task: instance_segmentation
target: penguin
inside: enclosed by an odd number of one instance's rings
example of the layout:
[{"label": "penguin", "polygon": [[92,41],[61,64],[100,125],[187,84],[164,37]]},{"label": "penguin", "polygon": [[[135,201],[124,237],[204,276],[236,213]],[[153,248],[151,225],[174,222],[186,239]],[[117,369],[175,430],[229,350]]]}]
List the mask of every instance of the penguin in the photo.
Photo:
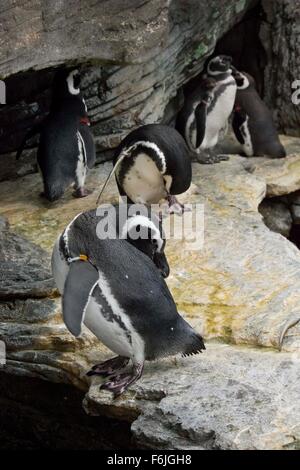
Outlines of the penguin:
[{"label": "penguin", "polygon": [[235,103],[232,125],[236,138],[242,146],[243,151],[246,156],[268,156],[274,158],[284,158],[286,154],[285,150],[279,139],[278,134],[273,121],[272,114],[257,92],[254,78],[247,73],[234,69],[233,74],[237,84],[237,93]]},{"label": "penguin", "polygon": [[84,187],[87,171],[95,165],[95,147],[92,134],[89,128],[90,123],[87,114],[87,107],[79,89],[80,79],[79,71],[75,69],[70,71],[60,70],[54,78],[53,85],[52,100],[49,114],[46,119],[37,125],[26,134],[16,156],[18,160],[28,139],[36,134],[40,134],[37,156],[37,162],[43,178],[44,190],[42,195],[52,202],[60,198],[69,185],[74,184],[74,197],[86,197],[89,193]]},{"label": "penguin", "polygon": [[[236,83],[232,75],[231,62],[231,56],[220,55],[211,59],[208,63],[200,85],[196,88],[191,97],[187,99],[183,109],[178,118],[178,128],[192,151],[199,155],[204,151],[208,151],[208,157],[198,158],[199,161],[205,163],[215,163],[226,158],[219,156],[210,155],[209,150],[216,146],[220,138],[221,134],[226,134],[228,127],[228,120],[233,109],[237,88]],[[204,101],[199,109],[198,105],[203,99],[204,96]]]},{"label": "penguin", "polygon": [[116,150],[114,157],[114,167],[102,189],[98,199],[98,202],[112,174],[116,173],[116,180],[121,196],[127,196],[130,202],[146,204],[146,205],[157,204],[164,200],[168,202],[168,212],[183,214],[184,206],[179,203],[175,196],[184,192],[190,187],[192,176],[190,153],[183,138],[174,128],[158,124],[148,124],[134,130],[125,137]]},{"label": "penguin", "polygon": [[[153,240],[156,241],[154,252],[163,249],[162,241],[156,224],[146,216],[134,215],[121,225],[122,238],[98,238],[95,228],[96,211],[90,211],[78,215],[68,226],[55,244],[52,259],[52,266],[54,278],[62,295],[62,306],[64,322],[71,333],[76,337],[81,334],[82,323],[117,356],[93,367],[87,375],[109,376],[107,381],[102,384],[100,388],[110,390],[116,398],[129,386],[141,377],[145,360],[152,360],[181,353],[185,355],[197,354],[205,348],[202,337],[179,315],[174,301],[161,273],[149,255],[153,250]],[[153,235],[147,240],[151,248],[144,252],[124,237],[124,231],[129,235],[137,226],[149,229]],[[123,371],[131,359],[132,370]]]},{"label": "penguin", "polygon": [[193,152],[197,149],[200,149],[202,143],[205,135],[206,123],[208,108],[213,99],[213,91],[217,83],[213,78],[204,78],[191,95],[186,98],[183,106],[177,116],[176,124],[176,128],[184,138],[190,150]]}]

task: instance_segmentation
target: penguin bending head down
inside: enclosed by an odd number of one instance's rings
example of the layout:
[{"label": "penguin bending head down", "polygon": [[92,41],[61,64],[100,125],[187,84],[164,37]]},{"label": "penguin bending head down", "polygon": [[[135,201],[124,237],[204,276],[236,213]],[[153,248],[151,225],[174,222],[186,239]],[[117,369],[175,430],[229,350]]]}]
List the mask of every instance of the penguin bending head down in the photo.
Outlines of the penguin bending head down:
[{"label": "penguin bending head down", "polygon": [[[184,207],[177,201],[175,196],[184,192],[190,187],[192,175],[190,153],[181,135],[173,128],[158,124],[149,124],[135,130],[125,137],[116,150],[114,157],[114,167],[111,174],[115,171],[119,191],[122,196],[127,196],[130,202],[139,203],[148,205],[157,204],[164,200],[168,202],[170,213],[174,212],[183,213]],[[107,180],[100,194],[99,199],[107,183]]]},{"label": "penguin bending head down", "polygon": [[233,74],[237,84],[237,91],[232,124],[235,135],[241,146],[246,156],[268,156],[274,158],[282,158],[286,156],[285,150],[279,139],[277,131],[275,127],[271,112],[260,97],[256,89],[255,81],[253,77],[247,73],[234,69]]},{"label": "penguin bending head down", "polygon": [[89,122],[86,105],[79,88],[80,78],[78,70],[61,70],[55,75],[53,83],[52,100],[49,114],[46,119],[29,131],[24,138],[15,158],[19,158],[25,146],[27,140],[36,134],[40,134],[37,156],[37,161],[43,178],[44,190],[43,195],[50,201],[54,201],[60,198],[68,187],[73,183],[76,191],[72,194],[76,197],[83,197],[89,194],[84,187],[87,170],[93,167],[95,160],[95,148],[93,138],[89,128]]},{"label": "penguin bending head down", "polygon": [[[100,388],[112,391],[116,397],[142,375],[144,361],[181,353],[185,355],[196,354],[205,348],[202,338],[178,313],[173,299],[152,255],[163,249],[163,243],[157,223],[144,216],[133,216],[124,224],[118,228],[119,233],[130,232],[138,226],[150,231],[152,238],[143,241],[143,252],[136,239],[134,244],[129,238],[99,239],[96,233],[98,219],[94,210],[78,215],[68,226],[56,242],[52,257],[52,267],[54,278],[62,295],[62,305],[64,322],[74,336],[80,336],[82,323],[102,342],[119,356],[93,367],[87,375],[98,375],[109,376],[108,380]],[[133,366],[131,371],[123,371],[131,359]],[[150,246],[145,249],[147,242]]]}]

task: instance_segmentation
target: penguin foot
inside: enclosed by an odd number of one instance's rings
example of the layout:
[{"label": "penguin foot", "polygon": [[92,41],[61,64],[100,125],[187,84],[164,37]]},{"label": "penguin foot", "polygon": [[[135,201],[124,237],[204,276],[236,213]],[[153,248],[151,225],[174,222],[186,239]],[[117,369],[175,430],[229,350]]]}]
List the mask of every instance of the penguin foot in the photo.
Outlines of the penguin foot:
[{"label": "penguin foot", "polygon": [[113,393],[115,398],[123,393],[129,386],[135,382],[141,377],[143,370],[144,364],[138,363],[134,364],[131,372],[115,375],[110,377],[109,380],[100,386],[100,390],[108,390]]},{"label": "penguin foot", "polygon": [[228,155],[220,154],[210,154],[206,153],[204,154],[196,154],[196,161],[201,164],[212,164],[219,163],[223,161],[227,161],[229,160],[229,156]]},{"label": "penguin foot", "polygon": [[187,208],[182,204],[178,201],[174,195],[168,195],[167,199],[168,203],[168,207],[167,212],[169,214],[175,214],[182,215],[184,212],[189,211],[190,211],[190,208]]},{"label": "penguin foot", "polygon": [[76,189],[74,189],[76,190],[72,193],[73,197],[78,198],[82,198],[87,196],[91,194],[92,192],[91,190],[87,190],[86,188],[81,187]]},{"label": "penguin foot", "polygon": [[89,376],[98,375],[103,376],[107,376],[119,371],[126,367],[129,361],[129,358],[120,356],[118,356],[113,358],[96,365],[92,367],[90,371],[85,375]]}]

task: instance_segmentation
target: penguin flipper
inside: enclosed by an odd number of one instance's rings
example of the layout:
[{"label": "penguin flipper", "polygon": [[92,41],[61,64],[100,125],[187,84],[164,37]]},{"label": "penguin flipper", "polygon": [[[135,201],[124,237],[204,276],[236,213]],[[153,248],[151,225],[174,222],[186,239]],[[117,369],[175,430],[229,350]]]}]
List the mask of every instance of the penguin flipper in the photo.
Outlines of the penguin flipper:
[{"label": "penguin flipper", "polygon": [[202,102],[196,107],[195,111],[195,115],[197,132],[196,144],[196,148],[199,148],[203,141],[205,135],[206,117],[207,113],[206,112],[206,105]]},{"label": "penguin flipper", "polygon": [[68,275],[65,282],[62,303],[63,317],[65,324],[71,333],[76,337],[81,334],[81,328],[84,317],[85,311],[91,295],[99,279],[98,273],[95,267],[88,262],[78,260],[71,263]]},{"label": "penguin flipper", "polygon": [[245,144],[245,140],[241,130],[242,126],[244,123],[246,119],[246,115],[238,111],[235,111],[232,123],[232,128],[233,126],[234,133],[238,141],[241,145],[244,145]]}]

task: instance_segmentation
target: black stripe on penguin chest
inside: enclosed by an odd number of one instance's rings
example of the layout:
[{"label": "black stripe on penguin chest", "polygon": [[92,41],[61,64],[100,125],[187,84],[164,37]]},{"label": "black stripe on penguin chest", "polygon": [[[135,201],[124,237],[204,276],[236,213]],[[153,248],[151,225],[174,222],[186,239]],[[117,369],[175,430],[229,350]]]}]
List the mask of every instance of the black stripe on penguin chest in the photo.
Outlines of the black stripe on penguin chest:
[{"label": "black stripe on penguin chest", "polygon": [[140,146],[132,152],[129,156],[124,158],[121,164],[118,174],[117,178],[120,185],[122,186],[126,177],[130,172],[130,171],[134,166],[138,157],[141,155],[146,155],[149,160],[154,162],[159,172],[163,173],[164,168],[163,167],[163,163],[160,158],[157,154],[153,149],[146,147]]},{"label": "black stripe on penguin chest", "polygon": [[103,316],[105,320],[109,322],[113,322],[117,323],[122,330],[123,330],[130,345],[132,345],[132,337],[130,332],[122,320],[120,316],[114,313],[111,307],[107,301],[101,290],[97,285],[92,295],[96,302],[99,306],[101,310],[101,315]]}]

